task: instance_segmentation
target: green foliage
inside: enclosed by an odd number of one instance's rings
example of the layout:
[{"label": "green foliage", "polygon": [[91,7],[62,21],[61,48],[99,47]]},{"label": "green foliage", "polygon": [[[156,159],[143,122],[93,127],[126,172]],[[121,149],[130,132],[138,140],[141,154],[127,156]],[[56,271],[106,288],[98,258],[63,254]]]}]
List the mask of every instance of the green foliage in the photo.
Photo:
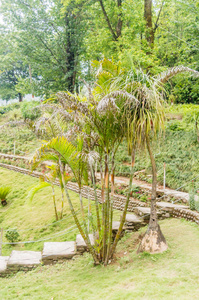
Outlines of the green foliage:
[{"label": "green foliage", "polygon": [[29,191],[28,196],[27,196],[30,202],[32,202],[33,199],[36,193],[44,188],[49,187],[51,187],[51,184],[42,180],[43,181],[40,181],[38,185],[32,187]]},{"label": "green foliage", "polygon": [[32,101],[30,102],[23,102],[22,107],[21,105],[21,110],[23,118],[26,120],[27,119],[32,120],[32,121],[38,118],[41,114],[40,110],[38,109],[40,108],[34,108],[40,104],[38,101]]},{"label": "green foliage", "polygon": [[7,229],[5,236],[7,240],[11,243],[16,243],[19,239],[20,236],[17,230],[18,229],[9,229],[8,231]]},{"label": "green foliage", "polygon": [[1,186],[0,189],[0,198],[1,200],[5,200],[10,192],[11,192],[11,187],[7,186]]},{"label": "green foliage", "polygon": [[171,89],[170,88],[169,93],[173,93],[175,96],[175,103],[192,103],[199,104],[199,79],[189,78],[183,78],[185,77],[181,75],[179,78],[175,79],[173,86],[174,85],[173,89]]},{"label": "green foliage", "polygon": [[20,107],[20,103],[14,103],[4,106],[0,106],[0,116],[2,113],[2,115],[6,113],[15,109],[19,109]]}]

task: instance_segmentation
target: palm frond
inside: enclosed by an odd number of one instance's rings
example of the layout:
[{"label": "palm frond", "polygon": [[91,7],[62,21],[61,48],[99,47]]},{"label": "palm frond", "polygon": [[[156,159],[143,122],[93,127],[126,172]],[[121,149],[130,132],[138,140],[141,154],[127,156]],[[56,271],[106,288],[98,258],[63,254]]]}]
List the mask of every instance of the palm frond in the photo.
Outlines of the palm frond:
[{"label": "palm frond", "polygon": [[52,186],[51,185],[50,183],[43,181],[42,181],[37,185],[35,186],[30,189],[27,197],[30,202],[32,202],[33,199],[36,193],[42,189],[48,187]]},{"label": "palm frond", "polygon": [[157,77],[157,82],[163,83],[162,84],[167,82],[169,79],[178,74],[184,72],[189,72],[193,74],[194,76],[199,77],[199,72],[195,70],[191,69],[187,67],[181,66],[178,66],[171,68],[162,73],[160,73]]}]

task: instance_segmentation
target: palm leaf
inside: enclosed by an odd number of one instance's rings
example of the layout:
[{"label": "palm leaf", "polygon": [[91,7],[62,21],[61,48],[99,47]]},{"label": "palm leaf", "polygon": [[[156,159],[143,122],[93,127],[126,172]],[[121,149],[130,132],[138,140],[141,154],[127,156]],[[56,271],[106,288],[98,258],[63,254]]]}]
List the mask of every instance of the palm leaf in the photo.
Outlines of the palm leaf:
[{"label": "palm leaf", "polygon": [[31,203],[36,193],[42,189],[48,187],[52,186],[51,185],[50,183],[43,181],[42,180],[39,184],[31,188],[28,194],[27,198],[28,198]]}]

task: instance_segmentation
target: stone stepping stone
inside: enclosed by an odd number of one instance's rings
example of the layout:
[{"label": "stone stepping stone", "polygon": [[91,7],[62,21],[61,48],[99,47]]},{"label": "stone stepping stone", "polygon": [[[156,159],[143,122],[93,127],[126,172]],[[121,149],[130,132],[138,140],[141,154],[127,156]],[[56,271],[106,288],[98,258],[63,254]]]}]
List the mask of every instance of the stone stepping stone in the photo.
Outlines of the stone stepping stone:
[{"label": "stone stepping stone", "polygon": [[124,221],[130,225],[136,224],[138,223],[142,223],[143,221],[143,219],[142,219],[135,214],[131,213],[133,214],[127,214],[126,217],[126,221]]},{"label": "stone stepping stone", "polygon": [[131,213],[133,214],[127,214],[126,217],[125,225],[128,230],[136,231],[140,228],[146,225],[146,223],[143,218],[140,217],[135,214]]},{"label": "stone stepping stone", "polygon": [[[148,207],[135,207],[135,213],[139,216],[143,218],[145,220],[149,220],[151,211],[152,210]],[[161,212],[157,211],[157,215],[160,216],[161,216]]]},{"label": "stone stepping stone", "polygon": [[118,231],[120,225],[120,221],[113,221],[112,226],[112,231]]},{"label": "stone stepping stone", "polygon": [[[82,234],[78,234],[76,237],[76,244],[77,252],[83,253],[84,252],[88,250],[85,242],[82,236],[80,235]],[[93,234],[89,234],[89,239],[92,246],[93,246],[95,242],[94,243],[94,238]]]},{"label": "stone stepping stone", "polygon": [[161,208],[162,209],[170,208],[173,209],[177,208],[182,209],[189,209],[189,207],[185,205],[174,204],[167,202],[157,202],[157,207]]},{"label": "stone stepping stone", "polygon": [[[113,239],[114,239],[116,235],[120,225],[120,221],[113,221],[112,226]],[[125,231],[126,228],[123,226],[122,233],[121,232],[121,237],[124,235]]]},{"label": "stone stepping stone", "polygon": [[7,274],[7,264],[9,257],[10,256],[0,256],[0,277],[1,277]]},{"label": "stone stepping stone", "polygon": [[45,264],[51,264],[56,262],[59,260],[67,259],[71,259],[75,254],[76,256],[76,243],[73,241],[69,241],[65,242],[45,242],[42,254],[42,262]]},{"label": "stone stepping stone", "polygon": [[41,264],[41,252],[35,251],[19,251],[13,250],[8,260],[7,267],[9,271],[22,270],[26,271],[27,270],[31,269]]}]

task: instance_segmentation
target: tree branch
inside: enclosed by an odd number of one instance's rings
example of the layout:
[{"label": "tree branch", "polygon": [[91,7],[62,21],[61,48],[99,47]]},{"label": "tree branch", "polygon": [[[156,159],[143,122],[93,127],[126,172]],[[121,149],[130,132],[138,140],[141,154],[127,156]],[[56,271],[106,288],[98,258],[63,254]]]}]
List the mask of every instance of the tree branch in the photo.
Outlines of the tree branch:
[{"label": "tree branch", "polygon": [[112,27],[106,11],[102,0],[99,0],[102,10],[103,13],[106,21],[111,32],[114,40],[118,40],[116,39],[118,38],[114,31]]},{"label": "tree branch", "polygon": [[155,34],[155,30],[156,31],[158,27],[158,23],[160,16],[162,10],[165,3],[165,1],[163,0],[158,14],[157,19],[155,23],[154,30],[153,28]]}]

